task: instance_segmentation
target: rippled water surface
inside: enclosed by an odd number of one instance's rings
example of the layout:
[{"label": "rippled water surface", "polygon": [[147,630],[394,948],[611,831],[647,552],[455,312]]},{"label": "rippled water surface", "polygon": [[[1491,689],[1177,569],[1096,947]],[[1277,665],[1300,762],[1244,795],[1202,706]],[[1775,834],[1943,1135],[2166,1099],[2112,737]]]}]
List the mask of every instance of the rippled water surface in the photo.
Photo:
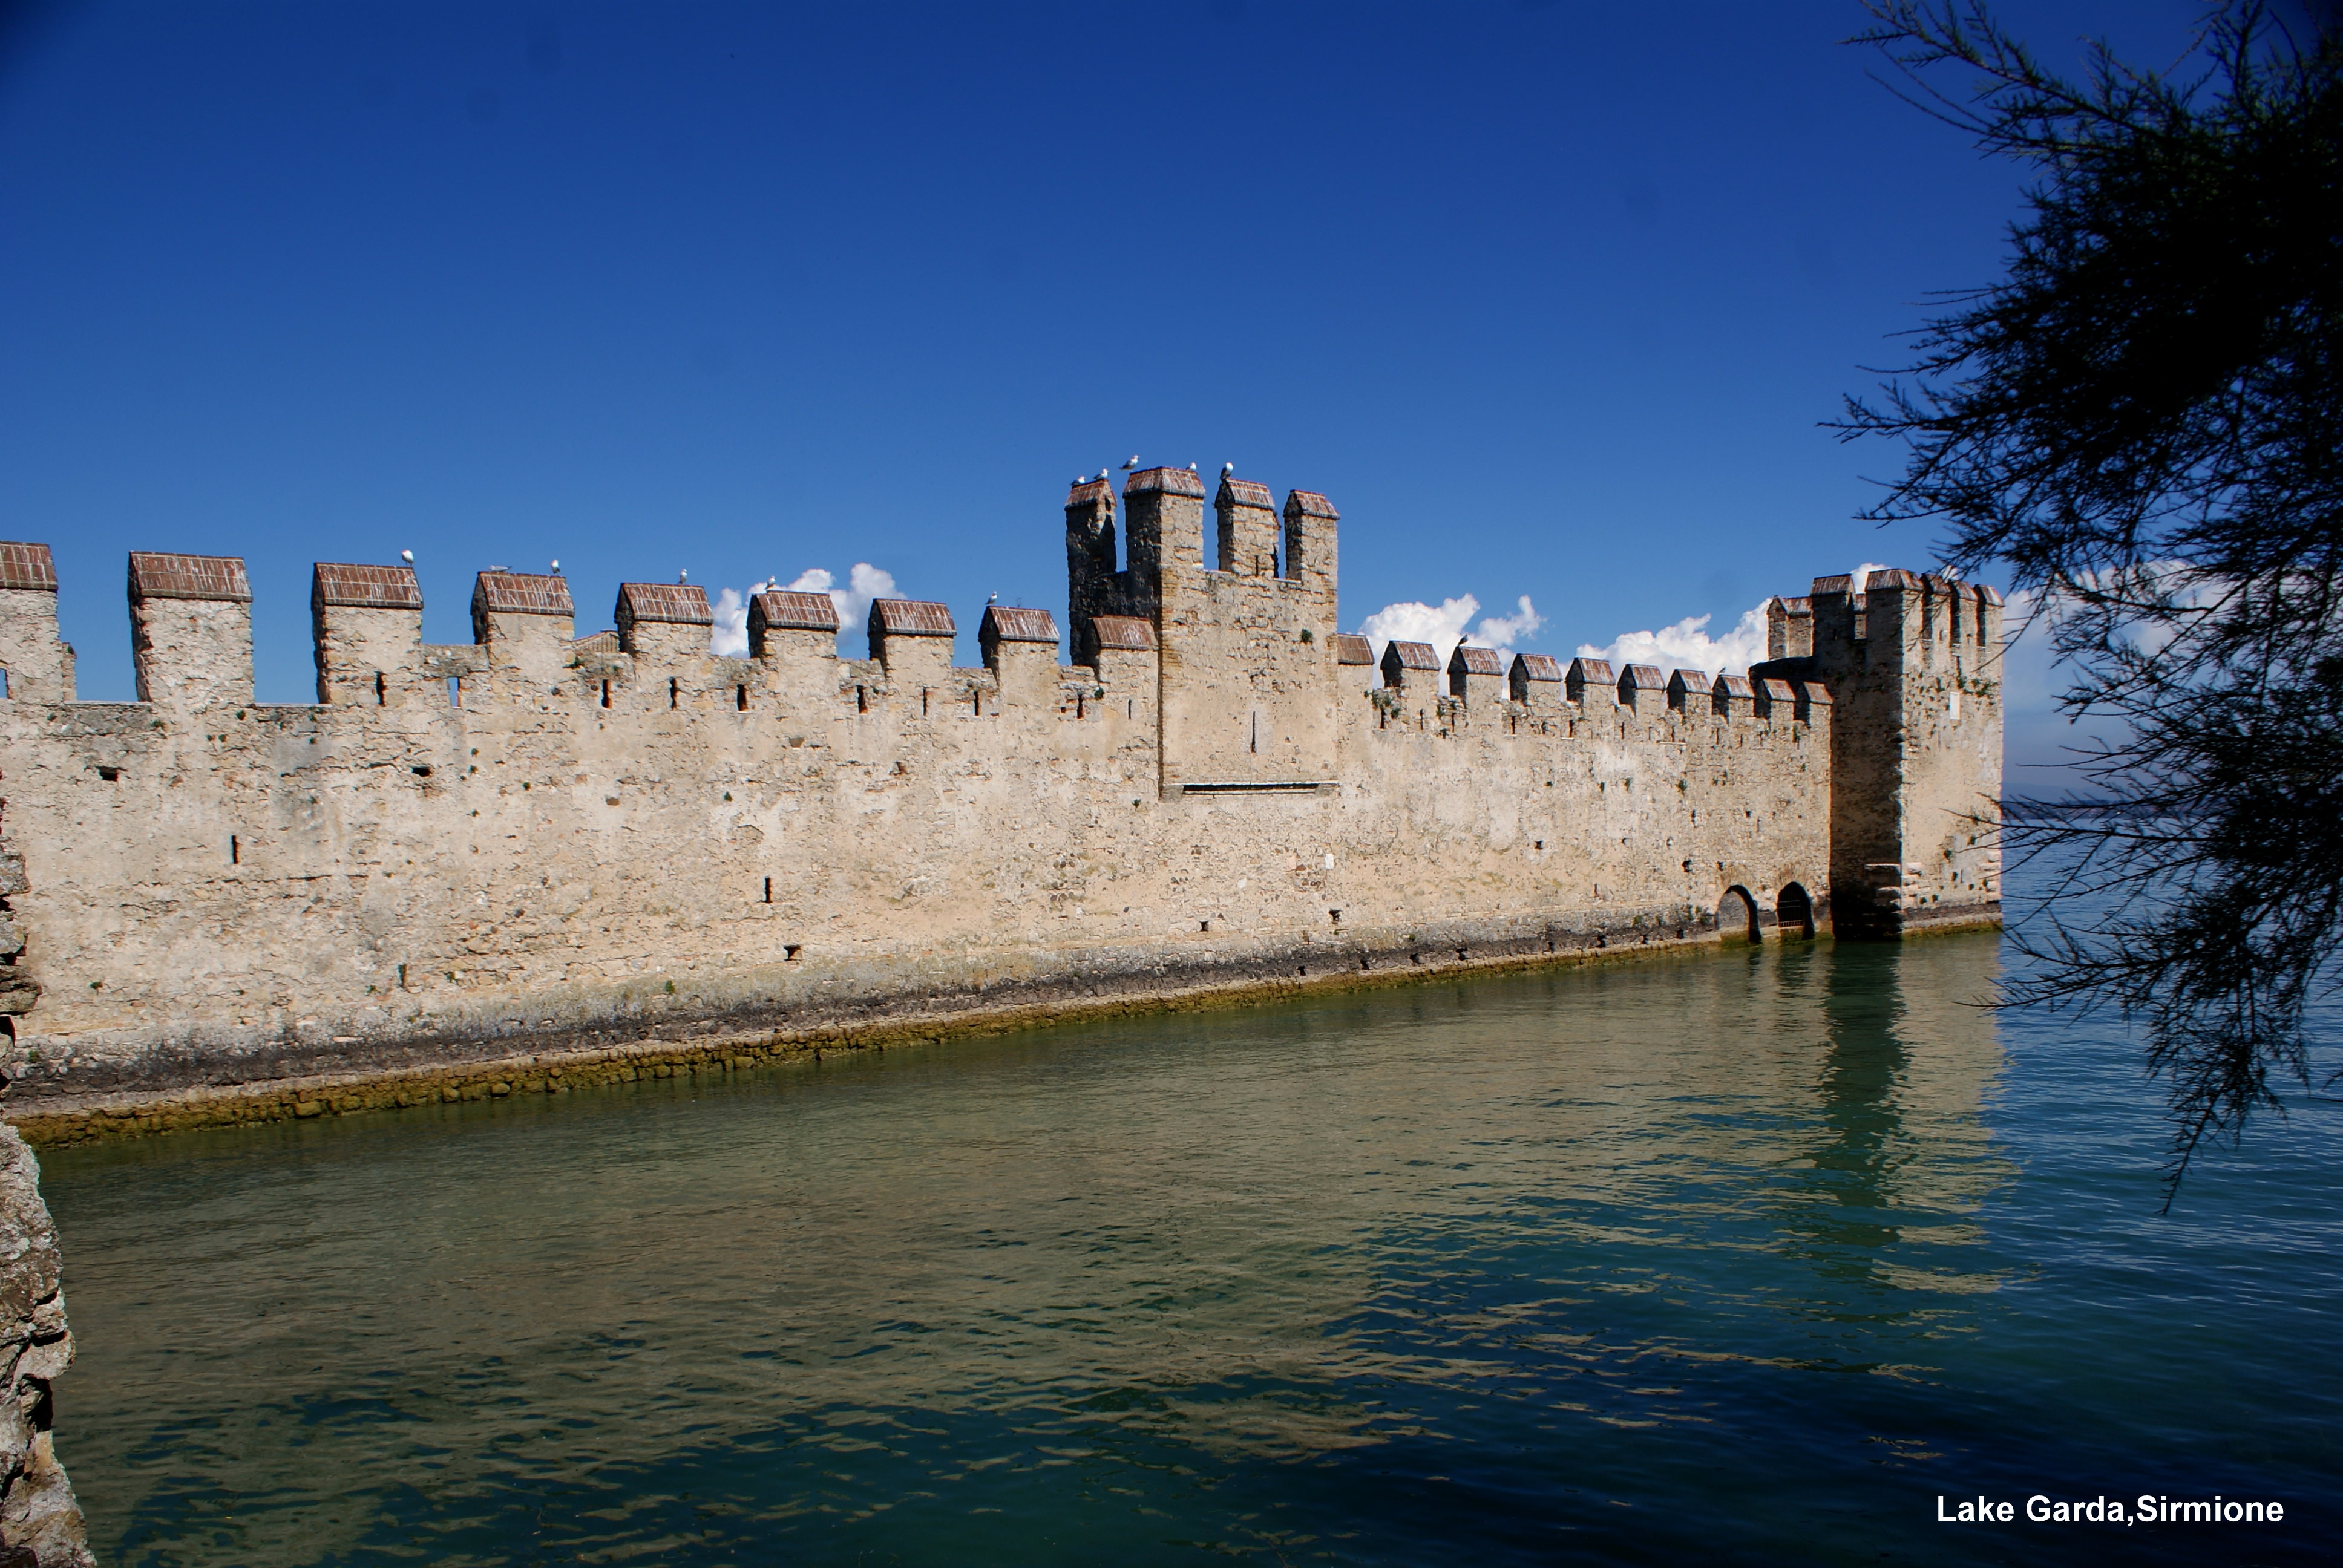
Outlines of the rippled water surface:
[{"label": "rippled water surface", "polygon": [[[2173,1219],[2156,1216],[2162,1128],[2130,1052],[2105,1033],[1996,1020],[1969,1006],[1996,974],[1997,940],[1974,936],[1888,950],[1824,946],[1362,992],[1275,1007],[1058,1030],[749,1074],[50,1153],[45,1161],[82,1361],[60,1387],[59,1441],[108,1563],[1464,1562],[2318,1560],[2333,1533],[2338,1474],[2338,1116],[2312,1103],[2203,1169]],[[1938,1525],[1936,1499],[2040,1493],[2281,1498],[2289,1523],[2258,1529]]]}]

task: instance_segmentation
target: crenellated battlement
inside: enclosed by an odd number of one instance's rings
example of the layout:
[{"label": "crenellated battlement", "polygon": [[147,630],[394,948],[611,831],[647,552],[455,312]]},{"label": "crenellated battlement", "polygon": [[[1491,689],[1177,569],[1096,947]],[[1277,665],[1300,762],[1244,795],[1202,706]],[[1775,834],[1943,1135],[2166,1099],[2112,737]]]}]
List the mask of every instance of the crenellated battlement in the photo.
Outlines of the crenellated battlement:
[{"label": "crenellated battlement", "polygon": [[580,636],[568,579],[490,568],[474,580],[470,644],[425,644],[421,585],[407,566],[318,562],[310,584],[317,702],[253,701],[250,587],[239,558],[137,553],[128,572],[138,703],[78,703],[46,547],[0,544],[0,658],[9,837],[33,872],[7,914],[16,990],[17,1106],[110,1087],[141,1091],[491,1055],[523,1040],[639,1040],[663,1028],[798,1028],[1453,963],[1503,962],[1715,937],[1721,903],[1778,934],[1830,923],[1877,934],[1994,910],[1998,853],[1972,820],[1998,781],[1998,598],[1927,573],[1817,579],[1811,596],[1768,605],[1769,660],[1745,676],[1392,641],[1382,651],[1338,625],[1339,512],[1324,494],[1165,467],[1075,483],[1065,499],[1068,611],[990,604],[974,631],[979,664],[953,664],[959,626],[944,603],[889,598],[870,606],[867,658],[841,655],[830,597],[774,588],[749,596],[745,657],[715,655],[708,595],[688,582],[619,584],[609,629]]}]

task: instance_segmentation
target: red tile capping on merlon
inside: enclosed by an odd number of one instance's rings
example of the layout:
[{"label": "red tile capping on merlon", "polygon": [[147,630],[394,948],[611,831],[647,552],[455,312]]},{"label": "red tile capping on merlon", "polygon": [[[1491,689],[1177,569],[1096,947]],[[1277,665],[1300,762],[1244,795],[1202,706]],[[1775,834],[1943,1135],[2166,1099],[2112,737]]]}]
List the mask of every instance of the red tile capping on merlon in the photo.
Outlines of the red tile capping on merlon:
[{"label": "red tile capping on merlon", "polygon": [[796,629],[837,632],[841,623],[835,601],[827,594],[788,590],[769,590],[753,596],[750,606],[751,619],[773,629]]},{"label": "red tile capping on merlon", "polygon": [[1691,711],[1708,707],[1712,686],[1711,679],[1703,670],[1677,668],[1671,673],[1666,689],[1668,707],[1684,711]]},{"label": "red tile capping on merlon", "polygon": [[1545,704],[1561,699],[1561,684],[1565,677],[1564,668],[1555,657],[1543,654],[1523,653],[1515,656],[1508,670],[1509,695],[1515,702]]},{"label": "red tile capping on merlon", "polygon": [[[1408,685],[1408,672],[1413,671],[1436,676],[1442,668],[1435,653],[1429,644],[1394,639],[1387,644],[1381,666],[1386,688],[1402,689]],[[1424,682],[1424,689],[1435,689],[1436,682]]]},{"label": "red tile capping on merlon", "polygon": [[128,590],[132,600],[175,598],[248,603],[252,597],[243,558],[132,551],[129,556]]},{"label": "red tile capping on merlon", "polygon": [[1711,688],[1712,710],[1718,716],[1728,718],[1746,718],[1753,714],[1755,707],[1755,692],[1749,678],[1745,676],[1725,674],[1718,677]]},{"label": "red tile capping on merlon", "polygon": [[313,566],[313,608],[333,607],[419,612],[424,607],[417,579],[411,567],[318,562]]},{"label": "red tile capping on merlon", "polygon": [[567,579],[561,576],[490,571],[478,573],[474,599],[475,612],[528,614],[574,617],[576,611]]},{"label": "red tile capping on merlon", "polygon": [[1335,633],[1331,638],[1337,664],[1341,666],[1372,666],[1373,662],[1372,645],[1368,638],[1362,635]]},{"label": "red tile capping on merlon", "polygon": [[710,626],[714,618],[704,588],[697,585],[638,583],[623,583],[620,588],[615,614],[622,630],[630,622]]},{"label": "red tile capping on merlon", "polygon": [[1045,609],[1020,607],[988,606],[980,628],[980,642],[1011,641],[1056,644],[1058,633],[1052,616]]},{"label": "red tile capping on merlon", "polygon": [[1098,648],[1147,652],[1154,651],[1158,646],[1153,624],[1141,618],[1117,616],[1095,616],[1091,618],[1091,647]]},{"label": "red tile capping on merlon", "polygon": [[[1650,701],[1664,701],[1666,679],[1656,667],[1629,664],[1621,671],[1616,687],[1620,705],[1643,709]],[[1654,695],[1648,699],[1643,695],[1647,692]]]},{"label": "red tile capping on merlon", "polygon": [[1574,658],[1565,675],[1566,699],[1574,703],[1584,703],[1593,693],[1615,699],[1616,675],[1608,660],[1580,657]]},{"label": "red tile capping on merlon", "polygon": [[0,589],[10,589],[55,592],[58,586],[50,546],[37,543],[0,542]]},{"label": "red tile capping on merlon", "polygon": [[1134,472],[1127,480],[1124,488],[1126,498],[1134,491],[1169,493],[1202,499],[1207,494],[1202,477],[1193,470],[1170,467],[1161,467]]}]

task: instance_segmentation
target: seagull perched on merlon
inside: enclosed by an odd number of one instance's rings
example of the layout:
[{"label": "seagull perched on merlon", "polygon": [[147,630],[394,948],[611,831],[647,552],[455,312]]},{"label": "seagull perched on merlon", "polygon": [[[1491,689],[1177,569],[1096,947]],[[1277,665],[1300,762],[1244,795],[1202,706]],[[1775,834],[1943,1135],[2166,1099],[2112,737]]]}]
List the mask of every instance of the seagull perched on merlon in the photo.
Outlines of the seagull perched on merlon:
[{"label": "seagull perched on merlon", "polygon": [[403,562],[411,565],[415,559],[414,552],[410,549],[402,549],[400,556]]},{"label": "seagull perched on merlon", "polygon": [[689,578],[688,569],[680,569],[679,573],[678,584],[688,584]]},{"label": "seagull perched on merlon", "polygon": [[1224,477],[1232,475],[1234,466],[1232,462],[1225,462],[1222,472]]}]

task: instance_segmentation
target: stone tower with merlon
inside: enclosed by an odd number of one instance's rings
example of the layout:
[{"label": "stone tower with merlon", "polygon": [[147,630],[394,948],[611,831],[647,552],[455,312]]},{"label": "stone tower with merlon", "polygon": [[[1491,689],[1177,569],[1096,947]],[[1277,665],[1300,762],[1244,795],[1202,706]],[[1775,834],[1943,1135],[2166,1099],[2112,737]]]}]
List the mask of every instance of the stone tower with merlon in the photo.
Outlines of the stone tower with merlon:
[{"label": "stone tower with merlon", "polygon": [[1133,473],[1123,491],[1127,565],[1115,568],[1115,497],[1106,477],[1076,483],[1066,504],[1070,617],[1076,658],[1089,660],[1099,649],[1098,617],[1131,617],[1153,627],[1157,648],[1161,787],[1167,795],[1215,788],[1299,789],[1330,785],[1337,777],[1335,648],[1339,513],[1322,493],[1293,491],[1280,509],[1265,485],[1226,474],[1214,493],[1211,561],[1205,554],[1205,482],[1194,470],[1165,467]]},{"label": "stone tower with merlon", "polygon": [[1754,679],[1820,680],[1834,699],[1831,818],[1833,925],[1840,937],[1892,939],[1935,925],[1971,925],[1997,916],[2001,894],[1998,807],[2002,783],[2001,598],[1996,591],[1939,576],[1891,568],[1871,571],[1865,582],[1845,575],[1815,578],[1808,599],[1776,598],[1768,605],[1768,660],[1752,668]]}]

